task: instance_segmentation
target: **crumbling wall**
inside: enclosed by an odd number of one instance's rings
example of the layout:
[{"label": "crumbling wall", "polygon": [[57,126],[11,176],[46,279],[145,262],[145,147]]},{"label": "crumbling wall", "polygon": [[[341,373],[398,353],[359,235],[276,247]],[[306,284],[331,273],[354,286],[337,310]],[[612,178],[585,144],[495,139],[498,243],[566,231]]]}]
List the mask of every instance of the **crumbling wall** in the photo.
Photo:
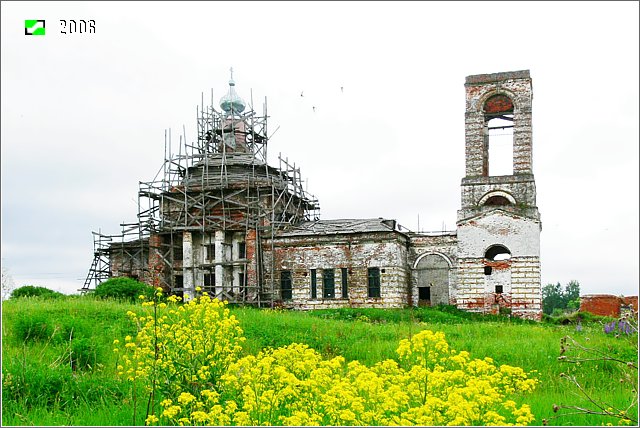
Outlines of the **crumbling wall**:
[{"label": "crumbling wall", "polygon": [[580,311],[602,316],[621,317],[621,308],[627,308],[631,307],[637,314],[638,308],[638,296],[620,296],[604,294],[593,294],[589,295],[584,295],[580,297]]},{"label": "crumbling wall", "polygon": [[[299,309],[320,309],[342,307],[402,307],[407,305],[409,272],[407,264],[407,240],[404,235],[393,232],[380,232],[345,235],[318,235],[294,237],[279,237],[274,240],[274,252],[265,251],[265,268],[271,266],[272,256],[275,268],[275,272],[265,271],[265,285],[273,281],[275,294],[280,297],[280,280],[282,271],[291,271],[292,285],[292,299],[284,302],[287,306]],[[368,268],[378,268],[380,273],[380,297],[368,297],[369,282]],[[323,297],[323,269],[334,269],[335,277],[334,285],[335,297],[329,298]],[[342,294],[342,268],[347,272],[347,296]],[[312,298],[312,270],[316,271],[316,297]],[[271,248],[268,241],[264,247]]]},{"label": "crumbling wall", "polygon": [[[540,319],[542,310],[541,301],[539,222],[531,219],[521,218],[497,209],[491,213],[459,224],[458,231],[458,281],[457,306],[462,309],[486,313],[495,311],[501,307],[509,308],[514,315],[527,318]],[[510,251],[511,258],[507,260],[486,260],[485,255],[487,249],[494,245],[501,245]],[[502,285],[502,292],[497,294],[496,285]]]},{"label": "crumbling wall", "polygon": [[434,255],[440,257],[444,261],[448,267],[448,291],[446,297],[432,292],[432,298],[429,304],[456,304],[457,284],[457,236],[455,232],[444,232],[440,234],[410,233],[409,264],[412,268],[410,282],[410,292],[408,304],[414,306],[422,304],[420,297],[420,287],[432,286],[428,273],[423,271],[421,263],[427,256]]}]

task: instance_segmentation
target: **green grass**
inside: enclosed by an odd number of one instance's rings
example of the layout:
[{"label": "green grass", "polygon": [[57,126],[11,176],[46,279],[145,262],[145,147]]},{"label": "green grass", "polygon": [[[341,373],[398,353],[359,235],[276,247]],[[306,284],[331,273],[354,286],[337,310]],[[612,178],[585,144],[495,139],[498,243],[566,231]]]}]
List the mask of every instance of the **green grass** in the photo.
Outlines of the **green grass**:
[{"label": "green grass", "polygon": [[[630,397],[617,381],[620,376],[618,364],[585,363],[580,367],[558,361],[561,337],[569,334],[592,346],[607,350],[623,359],[637,361],[637,343],[604,334],[598,322],[583,322],[583,331],[577,332],[574,324],[536,323],[496,316],[486,317],[463,312],[451,307],[408,310],[346,309],[304,312],[231,308],[239,320],[247,338],[244,349],[245,354],[254,354],[265,347],[277,347],[296,342],[305,343],[329,357],[338,355],[370,365],[385,359],[393,359],[399,341],[425,329],[443,331],[452,349],[469,351],[474,358],[492,357],[498,364],[507,364],[521,367],[542,381],[534,394],[515,398],[518,402],[530,404],[537,418],[534,424],[541,425],[543,418],[553,417],[553,404],[587,405],[583,398],[572,395],[576,390],[560,377],[560,372],[573,373],[592,395],[613,404],[624,404]],[[5,301],[2,308],[2,366],[3,380],[2,425],[132,425],[133,392],[130,385],[117,379],[115,374],[116,356],[113,352],[113,340],[135,332],[126,315],[127,311],[140,309],[138,305],[76,296],[53,300],[34,298]],[[574,415],[550,421],[554,425],[600,425],[618,421],[583,415]],[[143,424],[144,403],[139,397],[136,424]],[[134,391],[141,398],[142,391]]]}]

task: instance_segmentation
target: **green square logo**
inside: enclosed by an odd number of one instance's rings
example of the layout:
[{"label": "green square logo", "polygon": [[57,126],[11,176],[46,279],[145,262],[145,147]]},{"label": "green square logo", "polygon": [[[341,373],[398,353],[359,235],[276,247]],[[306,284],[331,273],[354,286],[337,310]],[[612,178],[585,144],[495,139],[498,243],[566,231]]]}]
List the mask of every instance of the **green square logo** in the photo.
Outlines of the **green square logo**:
[{"label": "green square logo", "polygon": [[45,20],[25,20],[25,35],[44,36],[45,34]]}]

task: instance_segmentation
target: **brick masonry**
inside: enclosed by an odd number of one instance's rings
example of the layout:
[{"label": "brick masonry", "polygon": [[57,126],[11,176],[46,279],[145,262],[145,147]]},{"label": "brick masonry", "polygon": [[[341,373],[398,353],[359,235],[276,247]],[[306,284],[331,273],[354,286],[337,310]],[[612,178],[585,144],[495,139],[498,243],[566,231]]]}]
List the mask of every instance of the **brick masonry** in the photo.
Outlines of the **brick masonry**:
[{"label": "brick masonry", "polygon": [[597,315],[605,316],[620,317],[622,308],[632,308],[637,314],[638,308],[638,296],[619,296],[603,294],[594,294],[590,295],[584,295],[580,297],[580,312],[588,312]]},{"label": "brick masonry", "polygon": [[[244,207],[254,199],[265,207],[272,202],[257,188],[268,184],[268,167],[256,180],[253,187],[241,180],[223,184],[237,190],[233,204],[212,203],[187,212],[180,211],[178,201],[167,198],[160,208],[167,220],[179,221],[183,216],[197,218],[206,215],[221,221],[205,232],[194,228],[183,236],[150,236],[147,252],[148,266],[145,280],[151,284],[171,284],[176,274],[182,275],[185,286],[203,285],[205,279],[215,275],[215,294],[221,298],[240,295],[251,300],[281,301],[285,306],[303,310],[346,306],[359,307],[398,307],[428,304],[455,304],[461,309],[488,313],[507,308],[516,316],[537,319],[541,318],[540,249],[541,218],[536,203],[536,189],[532,164],[532,85],[529,70],[477,75],[466,77],[465,145],[466,167],[461,183],[461,206],[457,213],[457,231],[431,234],[410,232],[399,228],[394,220],[379,219],[318,221],[306,230],[297,223],[271,236],[257,233],[268,223],[253,224]],[[489,176],[489,144],[488,121],[500,115],[513,120],[513,173],[505,176]],[[214,162],[208,175],[196,167],[182,183],[195,191],[210,192],[215,202],[222,185],[216,172],[222,165]],[[248,153],[231,153],[229,167],[238,168],[247,167]],[[172,259],[167,263],[167,248],[177,242],[187,260]],[[380,296],[372,296],[370,274],[371,270],[380,273]],[[112,274],[129,267],[127,259],[112,255]],[[507,259],[495,259],[492,252],[497,247],[508,254]],[[205,246],[215,244],[215,258],[206,257]],[[249,149],[244,141],[236,141],[235,148]],[[312,277],[315,273],[316,295],[312,295]],[[244,245],[244,258],[239,253],[238,244]],[[302,217],[300,212],[283,212]],[[334,280],[325,279],[332,271]],[[339,224],[350,226],[340,230]]]}]

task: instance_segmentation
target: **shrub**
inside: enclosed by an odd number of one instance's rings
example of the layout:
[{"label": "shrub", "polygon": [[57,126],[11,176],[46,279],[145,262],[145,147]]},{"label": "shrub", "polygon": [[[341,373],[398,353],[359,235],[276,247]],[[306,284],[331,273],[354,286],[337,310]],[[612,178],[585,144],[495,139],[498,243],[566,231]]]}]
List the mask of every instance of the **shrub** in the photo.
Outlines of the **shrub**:
[{"label": "shrub", "polygon": [[64,294],[51,290],[45,287],[37,286],[27,285],[15,289],[11,294],[11,298],[33,297],[52,298],[56,298],[63,297]]},{"label": "shrub", "polygon": [[19,342],[38,341],[46,341],[53,338],[55,335],[59,335],[59,329],[52,320],[51,317],[41,313],[33,313],[35,314],[24,313],[17,317],[14,323],[14,334]]},{"label": "shrub", "polygon": [[153,289],[151,286],[128,277],[114,277],[116,278],[111,278],[97,286],[94,293],[98,297],[105,299],[109,298],[113,299],[124,300],[135,302],[141,294],[151,299],[153,295]]}]

